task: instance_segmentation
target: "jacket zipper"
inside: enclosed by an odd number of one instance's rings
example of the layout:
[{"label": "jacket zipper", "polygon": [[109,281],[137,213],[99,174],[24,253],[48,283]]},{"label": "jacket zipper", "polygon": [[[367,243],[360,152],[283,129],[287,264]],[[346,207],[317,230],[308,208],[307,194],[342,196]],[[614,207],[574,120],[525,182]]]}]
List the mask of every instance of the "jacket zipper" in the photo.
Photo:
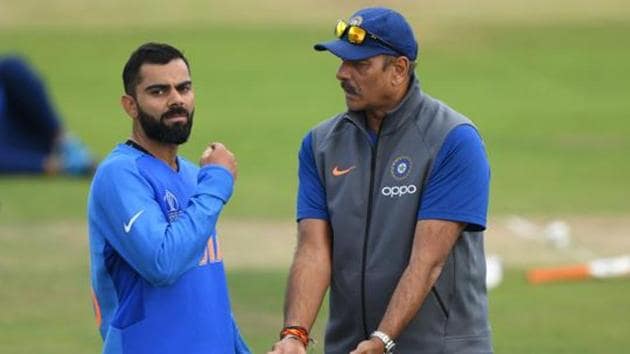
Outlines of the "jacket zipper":
[{"label": "jacket zipper", "polygon": [[369,334],[367,322],[366,290],[365,286],[366,276],[367,254],[367,249],[369,238],[374,190],[374,176],[377,152],[380,135],[380,129],[377,135],[376,142],[373,147],[371,159],[369,191],[366,223],[363,247],[362,269],[361,274],[361,301],[362,313],[363,327],[365,338],[369,338]]}]

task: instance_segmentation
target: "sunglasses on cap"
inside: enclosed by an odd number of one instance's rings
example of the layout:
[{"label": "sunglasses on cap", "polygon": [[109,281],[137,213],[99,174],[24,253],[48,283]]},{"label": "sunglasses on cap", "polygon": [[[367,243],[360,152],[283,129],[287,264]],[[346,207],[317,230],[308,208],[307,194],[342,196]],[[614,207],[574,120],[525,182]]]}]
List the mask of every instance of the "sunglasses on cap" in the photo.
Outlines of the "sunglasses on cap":
[{"label": "sunglasses on cap", "polygon": [[404,56],[405,54],[400,51],[396,47],[384,40],[371,33],[365,29],[357,25],[352,25],[340,19],[337,23],[335,27],[334,33],[336,37],[341,39],[346,33],[348,42],[353,44],[360,45],[364,43],[367,38],[369,38],[387,47]]}]

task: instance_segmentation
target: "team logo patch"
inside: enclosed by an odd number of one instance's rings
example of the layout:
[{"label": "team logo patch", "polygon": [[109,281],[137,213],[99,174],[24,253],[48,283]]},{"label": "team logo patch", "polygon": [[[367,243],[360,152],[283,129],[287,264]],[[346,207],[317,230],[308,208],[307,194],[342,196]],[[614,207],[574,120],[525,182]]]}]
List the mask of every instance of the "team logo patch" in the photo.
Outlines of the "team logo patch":
[{"label": "team logo patch", "polygon": [[412,162],[410,158],[405,156],[397,157],[393,162],[391,166],[391,173],[394,178],[398,180],[405,179],[409,174],[411,170],[412,166]]},{"label": "team logo patch", "polygon": [[167,212],[169,221],[174,221],[179,216],[180,206],[179,202],[177,198],[173,193],[166,189],[165,194],[163,199],[168,209]]}]

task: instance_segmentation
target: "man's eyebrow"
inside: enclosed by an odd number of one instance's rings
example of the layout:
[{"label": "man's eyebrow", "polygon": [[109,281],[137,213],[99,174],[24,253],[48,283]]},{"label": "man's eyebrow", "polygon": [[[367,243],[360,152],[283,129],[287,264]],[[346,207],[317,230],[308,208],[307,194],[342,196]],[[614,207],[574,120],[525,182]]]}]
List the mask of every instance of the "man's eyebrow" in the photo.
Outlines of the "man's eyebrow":
[{"label": "man's eyebrow", "polygon": [[[167,84],[155,84],[147,86],[144,90],[149,91],[158,89],[165,90],[167,89],[171,86]],[[187,80],[175,85],[176,90],[186,86],[190,86],[193,82],[191,80]]]},{"label": "man's eyebrow", "polygon": [[191,80],[187,80],[185,81],[180,83],[176,85],[177,90],[178,89],[186,86],[190,86],[192,85],[192,81]]},{"label": "man's eyebrow", "polygon": [[148,91],[150,91],[158,89],[160,89],[164,90],[168,88],[170,86],[166,84],[155,84],[153,85],[148,86],[143,90]]}]

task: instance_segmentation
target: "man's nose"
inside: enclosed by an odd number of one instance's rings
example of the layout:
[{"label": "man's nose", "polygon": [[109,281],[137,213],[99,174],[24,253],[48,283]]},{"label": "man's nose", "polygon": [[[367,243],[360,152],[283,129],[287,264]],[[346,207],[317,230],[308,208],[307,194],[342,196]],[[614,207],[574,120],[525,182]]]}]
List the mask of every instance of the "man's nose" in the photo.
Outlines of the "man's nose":
[{"label": "man's nose", "polygon": [[336,74],[336,78],[341,81],[347,80],[350,78],[349,71],[349,62],[344,60],[339,67]]},{"label": "man's nose", "polygon": [[184,100],[181,93],[176,89],[172,88],[169,95],[168,100],[168,106],[181,106],[184,104]]}]

